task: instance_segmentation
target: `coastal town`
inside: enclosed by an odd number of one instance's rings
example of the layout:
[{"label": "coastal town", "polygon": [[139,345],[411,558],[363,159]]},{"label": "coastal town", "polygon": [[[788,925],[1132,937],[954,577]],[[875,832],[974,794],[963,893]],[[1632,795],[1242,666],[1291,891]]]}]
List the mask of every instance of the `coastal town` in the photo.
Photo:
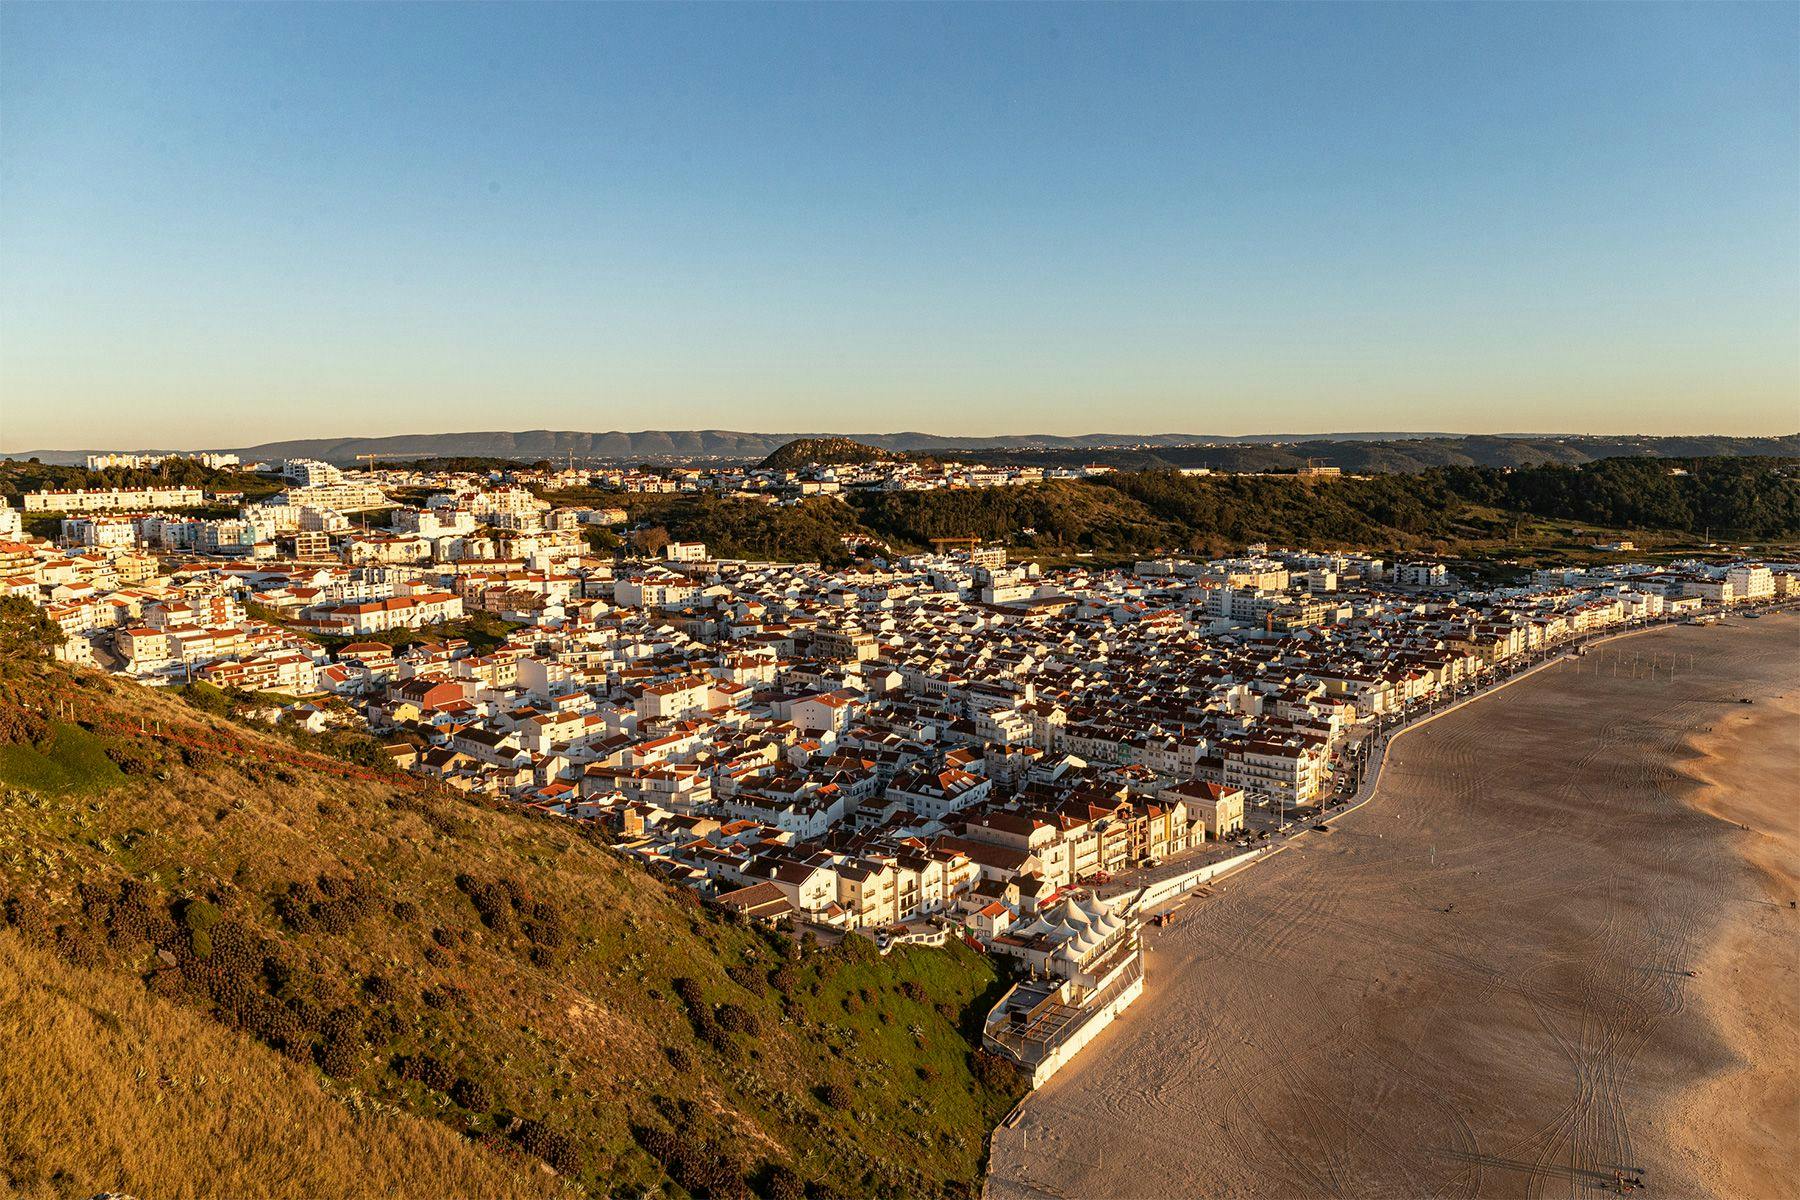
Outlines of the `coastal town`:
[{"label": "coastal town", "polygon": [[[985,1042],[1042,1084],[1144,990],[1140,927],[1176,898],[1354,802],[1381,731],[1595,635],[1758,608],[1800,597],[1800,565],[1729,558],[1543,569],[1509,586],[1471,586],[1442,562],[1255,544],[1228,558],[1166,556],[1119,567],[1048,570],[970,537],[927,553],[869,555],[848,567],[722,559],[697,542],[667,541],[652,554],[596,554],[584,533],[629,522],[621,506],[553,507],[545,490],[713,490],[782,503],[841,487],[987,487],[1042,480],[1003,468],[920,468],[911,462],[810,469],[351,471],[310,459],[274,464],[283,487],[262,501],[180,487],[40,492],[24,496],[23,514],[56,517],[54,536],[27,534],[21,511],[0,507],[0,593],[36,603],[65,636],[57,655],[152,686],[220,688],[276,726],[368,731],[392,766],[452,789],[598,828],[619,854],[741,919],[896,945],[961,939],[1011,964],[1017,981],[987,1017]],[[156,466],[103,454],[89,468]]]},{"label": "coastal town", "polygon": [[519,1200],[1296,1200],[1319,1197],[1759,1196],[1800,1188],[1800,481],[1800,35],[1795,4],[284,4],[0,3],[0,1199]]}]

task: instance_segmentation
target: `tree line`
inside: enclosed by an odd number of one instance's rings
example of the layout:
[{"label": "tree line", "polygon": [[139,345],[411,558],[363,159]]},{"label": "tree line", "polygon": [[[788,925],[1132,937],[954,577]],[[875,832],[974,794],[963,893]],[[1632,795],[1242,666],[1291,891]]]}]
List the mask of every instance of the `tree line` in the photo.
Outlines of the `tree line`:
[{"label": "tree line", "polygon": [[1573,465],[1548,464],[1523,468],[1449,467],[1414,473],[1318,480],[1272,475],[1189,476],[1165,469],[1114,473],[1097,479],[1011,487],[922,491],[859,491],[780,507],[705,496],[668,498],[643,515],[653,540],[704,541],[719,556],[840,564],[853,557],[845,538],[881,543],[902,551],[928,548],[934,538],[978,537],[1041,553],[1079,552],[1118,557],[1177,551],[1224,553],[1255,541],[1424,553],[1453,553],[1472,542],[1503,543],[1519,535],[1524,518],[1584,523],[1608,530],[1767,540],[1800,536],[1800,460],[1763,458],[1628,459]]}]

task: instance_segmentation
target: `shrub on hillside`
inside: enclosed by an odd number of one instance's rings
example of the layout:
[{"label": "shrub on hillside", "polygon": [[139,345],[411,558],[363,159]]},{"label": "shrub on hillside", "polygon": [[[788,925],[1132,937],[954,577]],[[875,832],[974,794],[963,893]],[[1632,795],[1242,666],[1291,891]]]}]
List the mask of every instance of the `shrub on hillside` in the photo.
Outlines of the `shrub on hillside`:
[{"label": "shrub on hillside", "polygon": [[76,891],[81,902],[83,915],[103,923],[114,897],[115,893],[108,885],[96,879],[81,880],[77,885]]},{"label": "shrub on hillside", "polygon": [[314,885],[304,881],[292,881],[284,894],[276,900],[275,909],[277,915],[293,932],[304,933],[309,932],[317,926],[312,907],[319,901],[319,894]]},{"label": "shrub on hillside", "polygon": [[494,1108],[495,1100],[491,1089],[478,1080],[460,1076],[451,1087],[450,1094],[459,1105],[473,1112],[484,1113]]},{"label": "shrub on hillside", "polygon": [[736,1004],[727,1003],[720,1006],[715,1018],[719,1026],[730,1032],[754,1036],[760,1032],[760,1024],[752,1012]]},{"label": "shrub on hillside", "polygon": [[157,752],[151,748],[127,742],[122,742],[107,746],[104,751],[105,756],[126,776],[138,776],[150,774],[156,769],[158,761]]},{"label": "shrub on hillside", "polygon": [[543,1160],[559,1173],[567,1175],[578,1171],[580,1165],[578,1148],[570,1138],[534,1120],[523,1120],[514,1133],[514,1139],[521,1148]]},{"label": "shrub on hillside", "polygon": [[293,931],[301,933],[319,931],[336,936],[347,934],[360,922],[374,916],[386,907],[378,893],[374,881],[366,876],[344,877],[322,875],[316,883],[293,881],[275,905],[278,917]]},{"label": "shrub on hillside", "polygon": [[672,1178],[694,1196],[712,1200],[742,1200],[750,1195],[741,1168],[717,1149],[690,1138],[683,1138],[678,1141],[673,1158],[666,1165]]},{"label": "shrub on hillside", "polygon": [[401,992],[399,985],[390,977],[377,973],[366,977],[363,982],[364,991],[374,1000],[390,1003],[400,998]]},{"label": "shrub on hillside", "polygon": [[[674,1181],[695,1197],[725,1200],[749,1196],[741,1168],[728,1157],[688,1133],[676,1134],[660,1128],[633,1127],[633,1137],[649,1158],[661,1165]],[[676,1109],[681,1107],[675,1103],[658,1104],[672,1120],[686,1120]],[[683,1128],[691,1129],[691,1124],[684,1123]]]},{"label": "shrub on hillside", "polygon": [[700,1034],[723,1059],[734,1060],[739,1056],[739,1047],[730,1034],[709,1018]]},{"label": "shrub on hillside", "polygon": [[844,963],[871,963],[880,960],[880,953],[875,944],[869,937],[858,935],[847,935],[842,937],[835,947],[838,959]]},{"label": "shrub on hillside", "polygon": [[675,1155],[677,1143],[675,1135],[664,1129],[652,1127],[635,1127],[632,1132],[634,1139],[650,1158],[661,1164],[665,1164]]},{"label": "shrub on hillside", "polygon": [[516,911],[527,911],[533,907],[532,895],[527,887],[515,877],[508,876],[496,879],[494,886],[498,887]]},{"label": "shrub on hillside", "polygon": [[447,1065],[430,1054],[423,1053],[416,1055],[398,1057],[394,1063],[394,1070],[401,1078],[418,1082],[435,1091],[446,1092],[455,1084],[457,1077]]},{"label": "shrub on hillside", "polygon": [[504,935],[510,934],[516,929],[514,894],[498,882],[486,882],[466,874],[459,874],[455,885],[469,897],[484,925],[495,932]]},{"label": "shrub on hillside", "polygon": [[106,926],[109,939],[115,946],[125,946],[138,941],[148,940],[155,913],[152,907],[152,894],[149,888],[138,880],[121,881],[116,897],[107,908]]},{"label": "shrub on hillside", "polygon": [[183,765],[192,770],[204,772],[215,768],[222,761],[218,754],[208,749],[197,747],[181,747],[179,754]]},{"label": "shrub on hillside", "polygon": [[323,1072],[336,1080],[346,1079],[356,1074],[361,1065],[362,1053],[362,1044],[360,1040],[339,1038],[325,1040],[317,1050],[318,1064]]},{"label": "shrub on hillside", "polygon": [[59,956],[72,965],[83,968],[93,968],[101,964],[101,944],[97,936],[86,926],[65,924],[57,927],[55,935],[55,949]]},{"label": "shrub on hillside", "polygon": [[18,931],[23,939],[34,945],[47,945],[53,936],[49,912],[42,898],[34,892],[22,892],[6,899],[5,910],[7,922]]},{"label": "shrub on hillside", "polygon": [[365,1041],[372,1046],[382,1046],[390,1043],[402,1036],[410,1026],[410,1020],[402,1018],[401,1014],[391,1009],[379,1009],[369,1014],[364,1026],[363,1036]]},{"label": "shrub on hillside", "polygon": [[806,1192],[805,1182],[799,1174],[784,1164],[774,1164],[769,1167],[762,1182],[761,1193],[768,1200],[805,1200]]},{"label": "shrub on hillside", "polygon": [[9,595],[0,599],[0,657],[24,659],[42,657],[64,643],[65,636],[60,627],[37,605],[21,597]]},{"label": "shrub on hillside", "polygon": [[540,947],[554,949],[564,946],[568,937],[560,913],[542,904],[535,906],[533,917],[523,922],[522,929],[529,941]]},{"label": "shrub on hillside", "polygon": [[190,898],[182,902],[180,910],[181,924],[188,934],[190,947],[197,956],[204,958],[211,954],[212,944],[211,931],[222,915],[217,907],[204,899]]},{"label": "shrub on hillside", "polygon": [[1011,1062],[1000,1056],[985,1050],[976,1050],[972,1057],[972,1069],[976,1078],[984,1087],[997,1091],[1006,1092],[1014,1089],[1018,1079],[1018,1071]]},{"label": "shrub on hillside", "polygon": [[361,1040],[362,1028],[362,1018],[353,1008],[341,1007],[333,1010],[327,1014],[320,1027],[321,1034],[328,1041],[356,1042]]},{"label": "shrub on hillside", "polygon": [[289,1008],[272,997],[255,993],[241,1010],[242,1023],[247,1030],[278,1051],[303,1053],[310,1044],[311,1036],[301,1019]]},{"label": "shrub on hillside", "polygon": [[49,739],[51,727],[48,721],[38,713],[16,705],[0,704],[0,745],[24,745],[41,746]]}]

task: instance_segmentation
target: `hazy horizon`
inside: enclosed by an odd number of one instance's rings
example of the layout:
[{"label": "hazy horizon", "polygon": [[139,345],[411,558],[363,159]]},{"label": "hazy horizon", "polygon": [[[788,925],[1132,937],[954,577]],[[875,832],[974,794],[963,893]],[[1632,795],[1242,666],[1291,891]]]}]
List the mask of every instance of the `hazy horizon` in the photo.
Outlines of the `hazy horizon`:
[{"label": "hazy horizon", "polygon": [[1459,438],[1537,439],[1548,438],[1773,437],[1800,436],[1800,428],[1765,434],[1737,435],[1701,430],[1672,434],[1650,434],[1639,431],[1501,430],[1462,431],[1444,430],[1297,430],[1255,429],[1233,434],[1215,430],[1087,430],[1065,434],[1036,429],[957,433],[911,428],[888,430],[854,429],[625,429],[478,429],[410,430],[394,433],[369,433],[316,430],[287,437],[211,441],[207,443],[124,443],[12,446],[0,443],[0,458],[40,452],[61,454],[105,450],[125,452],[191,452],[240,449],[299,441],[343,442],[371,440],[550,433],[576,436],[713,433],[760,437],[887,438],[912,435],[968,441],[1032,438],[1145,438],[1192,437],[1196,443],[1211,439],[1352,440]]},{"label": "hazy horizon", "polygon": [[1074,435],[1112,428],[1234,436],[1266,429],[1776,435],[1800,429],[1800,9],[1781,5],[521,6],[35,4],[0,7],[0,449],[226,446],[317,436],[376,437],[442,429],[932,430],[947,436]]}]

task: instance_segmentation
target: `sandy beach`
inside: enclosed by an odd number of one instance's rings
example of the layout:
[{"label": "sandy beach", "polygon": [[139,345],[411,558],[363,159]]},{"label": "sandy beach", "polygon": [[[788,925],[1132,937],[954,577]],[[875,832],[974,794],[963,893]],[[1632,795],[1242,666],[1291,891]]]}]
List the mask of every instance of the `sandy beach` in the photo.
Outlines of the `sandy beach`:
[{"label": "sandy beach", "polygon": [[1616,1170],[1644,1177],[1653,1196],[1775,1197],[1800,1190],[1800,909],[1800,690],[1800,616],[1772,616],[1716,628],[1674,627],[1610,643],[1396,739],[1375,801],[1189,905],[1173,928],[1149,931],[1148,993],[996,1134],[987,1193],[992,1197],[1385,1196],[1582,1196],[1608,1193]]}]

